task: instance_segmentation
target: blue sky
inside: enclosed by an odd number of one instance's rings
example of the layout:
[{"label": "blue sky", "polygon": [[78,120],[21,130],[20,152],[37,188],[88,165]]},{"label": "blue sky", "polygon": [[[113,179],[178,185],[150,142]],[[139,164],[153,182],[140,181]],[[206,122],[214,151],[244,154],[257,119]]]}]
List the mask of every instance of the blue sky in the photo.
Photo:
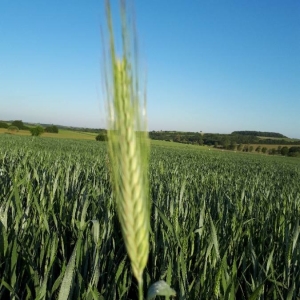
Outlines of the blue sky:
[{"label": "blue sky", "polygon": [[[229,133],[235,130],[254,130],[280,132],[290,137],[300,138],[300,1],[267,0],[263,1],[233,0],[223,1],[205,0],[134,0],[141,60],[147,74],[148,119],[149,130],[169,130]],[[103,0],[80,1],[76,0],[53,1],[21,0],[0,0],[0,119],[7,120],[20,119],[24,121],[101,128],[106,127],[101,78],[102,46],[100,28],[105,21]],[[118,1],[112,1],[114,17],[118,18]]]}]

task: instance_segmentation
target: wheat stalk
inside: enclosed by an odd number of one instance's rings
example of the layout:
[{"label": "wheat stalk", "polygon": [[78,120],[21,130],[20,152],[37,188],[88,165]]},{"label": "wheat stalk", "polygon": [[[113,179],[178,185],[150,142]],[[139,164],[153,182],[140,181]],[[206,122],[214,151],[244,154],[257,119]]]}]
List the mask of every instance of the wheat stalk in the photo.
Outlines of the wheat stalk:
[{"label": "wheat stalk", "polygon": [[110,48],[108,60],[110,64],[105,68],[106,88],[108,102],[109,120],[108,141],[110,158],[112,167],[112,181],[118,215],[126,248],[131,261],[132,270],[139,284],[139,295],[142,300],[143,271],[147,263],[149,248],[149,199],[147,171],[148,171],[148,157],[149,147],[148,136],[145,124],[146,124],[145,115],[141,113],[141,107],[138,92],[139,87],[136,69],[137,63],[136,54],[132,55],[129,50],[131,45],[130,34],[127,25],[125,6],[122,6],[122,30],[123,54],[121,58],[118,58],[115,52],[114,39],[109,1],[107,1],[107,15],[110,43]]}]

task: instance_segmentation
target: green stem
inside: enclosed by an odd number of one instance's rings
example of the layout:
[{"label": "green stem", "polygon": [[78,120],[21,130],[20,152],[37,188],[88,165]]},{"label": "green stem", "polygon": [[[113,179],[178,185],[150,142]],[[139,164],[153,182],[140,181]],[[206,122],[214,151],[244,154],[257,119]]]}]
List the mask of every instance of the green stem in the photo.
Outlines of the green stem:
[{"label": "green stem", "polygon": [[138,284],[139,296],[139,300],[143,300],[144,299],[143,296],[143,280],[140,280]]}]

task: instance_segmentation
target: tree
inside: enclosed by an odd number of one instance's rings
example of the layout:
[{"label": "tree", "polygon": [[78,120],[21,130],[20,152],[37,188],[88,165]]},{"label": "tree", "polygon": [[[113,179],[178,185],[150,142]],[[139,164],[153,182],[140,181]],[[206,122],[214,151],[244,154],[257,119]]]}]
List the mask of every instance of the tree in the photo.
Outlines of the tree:
[{"label": "tree", "polygon": [[249,152],[252,152],[253,151],[253,147],[252,144],[249,148]]},{"label": "tree", "polygon": [[269,149],[268,153],[271,155],[275,155],[276,153],[276,149],[274,148],[270,149]]},{"label": "tree", "polygon": [[107,136],[104,134],[99,134],[95,137],[96,141],[107,141]]},{"label": "tree", "polygon": [[235,149],[236,151],[237,145],[238,144],[234,141],[233,140],[230,144],[229,149],[234,151]]},{"label": "tree", "polygon": [[299,157],[300,155],[300,147],[292,146],[294,147],[290,147],[288,155],[294,157]]},{"label": "tree", "polygon": [[180,135],[176,135],[174,139],[172,140],[175,142],[181,142],[181,136]]},{"label": "tree", "polygon": [[243,144],[239,144],[237,147],[237,150],[240,151],[243,149]]},{"label": "tree", "polygon": [[281,155],[285,156],[288,155],[289,151],[289,148],[285,146],[286,147],[282,147],[281,150]]},{"label": "tree", "polygon": [[263,147],[262,150],[263,153],[266,153],[267,152],[267,148],[265,147]]},{"label": "tree", "polygon": [[8,128],[9,127],[7,123],[1,121],[0,124],[0,128]]},{"label": "tree", "polygon": [[254,150],[259,153],[261,152],[261,146],[259,146]]},{"label": "tree", "polygon": [[51,126],[49,126],[45,128],[45,132],[52,133],[58,133],[58,131],[59,131],[57,126],[53,125]]},{"label": "tree", "polygon": [[30,128],[31,135],[34,136],[40,136],[43,132],[44,134],[44,128],[40,126],[35,126],[37,127]]},{"label": "tree", "polygon": [[227,136],[222,140],[222,144],[225,149],[228,149],[230,144],[230,141],[228,137]]},{"label": "tree", "polygon": [[29,128],[23,124],[22,120],[16,120],[12,122],[11,125],[11,126],[15,126],[18,127],[19,130],[28,130]]},{"label": "tree", "polygon": [[283,148],[279,145],[277,149],[277,153],[280,154],[281,154],[281,149]]}]

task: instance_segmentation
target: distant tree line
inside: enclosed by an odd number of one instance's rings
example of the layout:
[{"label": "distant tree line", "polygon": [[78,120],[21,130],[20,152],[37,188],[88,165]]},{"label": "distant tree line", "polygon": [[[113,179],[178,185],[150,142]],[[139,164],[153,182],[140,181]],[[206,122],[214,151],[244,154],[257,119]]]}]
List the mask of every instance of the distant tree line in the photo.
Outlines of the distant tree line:
[{"label": "distant tree line", "polygon": [[296,157],[300,157],[300,146],[293,146],[289,148],[286,146],[278,146],[277,148],[273,148],[269,149],[263,145],[259,145],[254,148],[253,144],[282,144],[299,145],[300,141],[290,141],[283,139],[278,139],[274,140],[270,139],[260,139],[255,136],[250,135],[236,134],[213,134],[209,133],[207,134],[188,132],[164,131],[150,131],[149,135],[151,139],[160,140],[171,141],[180,143],[213,146],[214,148],[237,151],[248,152],[254,152],[267,154],[274,155],[279,155]]},{"label": "distant tree line", "polygon": [[150,131],[148,136],[152,139],[157,140],[161,140],[170,141],[188,144],[193,144],[213,146],[217,146],[222,147],[227,149],[230,145],[232,146],[236,144],[263,144],[267,145],[271,144],[294,145],[299,145],[300,141],[294,141],[285,139],[287,138],[279,139],[261,139],[256,136],[252,135],[236,134],[220,134],[206,133],[204,134],[196,132],[187,132],[165,131]]},{"label": "distant tree line", "polygon": [[278,146],[278,148],[277,149],[273,148],[268,150],[267,153],[271,155],[280,155],[294,157],[300,157],[300,147],[294,146],[293,146],[289,148],[285,146],[284,147]]},{"label": "distant tree line", "polygon": [[[103,134],[107,135],[107,131],[106,129],[88,128],[79,127],[63,126],[58,125],[42,124],[37,125],[45,130],[44,131],[44,132],[53,133],[58,133],[59,129],[63,129],[67,130],[92,133]],[[4,128],[7,129],[11,128],[17,130],[27,130],[31,132],[31,126],[26,126],[23,122],[22,120],[16,120],[11,122],[0,121],[0,128]]]},{"label": "distant tree line", "polygon": [[58,133],[59,130],[57,126],[53,125],[52,125],[50,126],[49,126],[45,128],[45,132],[52,133]]},{"label": "distant tree line", "polygon": [[[268,149],[267,147],[263,147],[259,145],[259,146],[256,147],[255,152],[260,153],[262,153],[272,155],[279,155],[295,157],[300,157],[300,146],[293,146],[289,148],[286,146],[279,146],[276,148],[272,148]],[[239,147],[237,147],[237,150],[247,152],[252,152],[254,149],[254,147],[250,145],[242,145]]]},{"label": "distant tree line", "polygon": [[10,126],[14,126],[18,128],[20,130],[29,130],[29,127],[25,125],[24,124],[22,121],[23,120],[17,120],[13,121],[10,125]]},{"label": "distant tree line", "polygon": [[89,128],[77,127],[61,126],[58,125],[57,127],[61,129],[69,130],[74,131],[86,132],[100,134],[106,134],[107,132],[107,130],[105,129]]},{"label": "distant tree line", "polygon": [[58,127],[54,125],[48,126],[45,128],[39,125],[31,128],[30,127],[30,131],[32,135],[33,136],[39,136],[45,132],[50,133],[56,133],[56,135],[59,131]]},{"label": "distant tree line", "polygon": [[33,136],[39,136],[45,132],[50,133],[56,133],[56,135],[59,131],[58,127],[54,125],[48,126],[45,128],[39,125],[31,128],[30,127],[30,131],[32,135]]},{"label": "distant tree line", "polygon": [[279,133],[270,132],[252,131],[233,131],[232,134],[252,136],[272,137],[275,138],[287,138],[287,137]]}]

